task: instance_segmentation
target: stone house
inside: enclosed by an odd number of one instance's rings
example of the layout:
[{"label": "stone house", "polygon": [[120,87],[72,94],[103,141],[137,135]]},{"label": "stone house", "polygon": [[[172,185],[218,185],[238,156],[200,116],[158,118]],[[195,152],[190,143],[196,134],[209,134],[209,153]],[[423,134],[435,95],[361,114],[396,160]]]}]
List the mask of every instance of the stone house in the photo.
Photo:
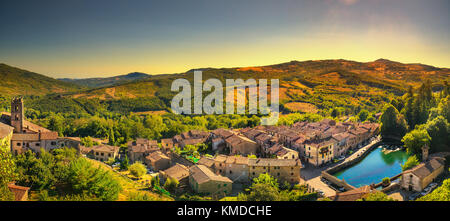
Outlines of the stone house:
[{"label": "stone house", "polygon": [[227,148],[229,148],[231,156],[232,155],[242,155],[246,156],[251,154],[255,155],[259,153],[259,145],[254,141],[253,141],[246,137],[238,135],[233,135],[229,137],[225,140],[225,141]]},{"label": "stone house", "polygon": [[300,181],[300,172],[302,165],[299,160],[285,159],[257,158],[259,159],[248,159],[249,179],[252,180],[258,176],[263,173],[267,173],[276,178],[281,182],[286,181],[291,184],[298,184]]},{"label": "stone house", "polygon": [[213,130],[210,137],[212,145],[212,150],[217,151],[222,151],[224,150],[226,146],[225,139],[226,139],[234,134],[232,131],[226,129],[220,128]]},{"label": "stone house", "polygon": [[210,169],[203,165],[195,165],[189,168],[189,183],[193,191],[197,193],[203,193],[209,195],[226,195],[232,192],[232,182],[229,178],[219,175],[214,174]]},{"label": "stone house", "polygon": [[137,138],[136,141],[134,141],[128,142],[128,155],[130,162],[134,162],[139,161],[144,162],[146,156],[153,152],[158,151],[161,149],[159,148],[156,140],[150,140],[141,138]]},{"label": "stone house", "polygon": [[342,156],[344,156],[347,152],[349,148],[348,142],[347,142],[350,135],[349,133],[345,132],[342,133],[334,134],[333,133],[332,138],[336,140],[336,144],[332,147],[334,148],[333,152],[333,156],[334,158]]},{"label": "stone house", "polygon": [[305,159],[306,157],[308,163],[313,164],[311,165],[319,166],[332,161],[334,159],[334,155],[333,150],[335,149],[334,146],[336,145],[337,141],[330,136],[330,137],[323,139],[320,140],[316,139],[311,141],[307,141],[305,144]]},{"label": "stone house", "polygon": [[401,177],[400,184],[401,187],[409,191],[415,191],[420,192],[438,177],[442,173],[444,172],[445,162],[445,158],[435,157],[410,169],[403,172]]},{"label": "stone house", "polygon": [[188,167],[178,163],[173,166],[165,170],[161,170],[159,173],[161,181],[165,182],[168,178],[174,179],[178,181],[179,183],[179,188],[183,188],[187,186],[188,186],[189,180],[189,171]]},{"label": "stone house", "polygon": [[166,152],[170,150],[174,147],[174,142],[172,138],[169,138],[165,139],[161,139],[161,146],[165,153]]},{"label": "stone house", "polygon": [[102,144],[103,145],[93,146],[91,149],[90,155],[96,160],[103,162],[105,162],[109,160],[109,158],[114,158],[118,157],[119,147],[115,146],[106,145]]},{"label": "stone house", "polygon": [[229,178],[234,182],[241,183],[247,183],[251,180],[249,180],[248,171],[248,159],[247,157],[237,156],[227,156],[225,160],[221,171],[220,174]]},{"label": "stone house", "polygon": [[169,157],[160,151],[156,151],[149,154],[149,155],[145,157],[144,163],[152,170],[156,172],[162,170],[168,169],[170,167],[171,163],[171,161]]},{"label": "stone house", "polygon": [[292,159],[296,160],[299,159],[299,154],[297,151],[287,148],[280,144],[276,144],[274,145],[268,149],[267,154],[269,156],[276,156],[277,159]]}]

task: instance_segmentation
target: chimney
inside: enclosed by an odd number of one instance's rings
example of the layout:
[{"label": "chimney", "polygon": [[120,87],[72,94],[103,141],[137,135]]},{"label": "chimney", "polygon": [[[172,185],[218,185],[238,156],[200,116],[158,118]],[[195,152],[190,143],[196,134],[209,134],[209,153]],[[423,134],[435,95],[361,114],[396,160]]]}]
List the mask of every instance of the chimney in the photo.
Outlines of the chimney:
[{"label": "chimney", "polygon": [[429,151],[429,147],[428,145],[424,145],[422,148],[422,161],[425,162],[428,160]]}]

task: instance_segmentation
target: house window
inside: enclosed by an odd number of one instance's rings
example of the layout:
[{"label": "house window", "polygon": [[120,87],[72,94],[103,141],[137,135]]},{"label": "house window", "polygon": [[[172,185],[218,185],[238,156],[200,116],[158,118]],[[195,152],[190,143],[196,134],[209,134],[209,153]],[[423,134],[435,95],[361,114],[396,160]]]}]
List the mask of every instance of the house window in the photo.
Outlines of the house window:
[{"label": "house window", "polygon": [[277,176],[280,176],[280,173],[277,173]]},{"label": "house window", "polygon": [[17,143],[17,146],[21,146],[21,143]]},{"label": "house window", "polygon": [[104,153],[101,153],[101,156],[104,156]]},{"label": "house window", "polygon": [[34,145],[39,146],[40,146],[40,143],[37,143]]},{"label": "house window", "polygon": [[255,175],[255,172],[252,172],[252,175]]},{"label": "house window", "polygon": [[53,141],[52,140],[51,145],[56,145],[56,143],[57,142]]},{"label": "house window", "polygon": [[98,152],[94,152],[96,153],[94,154],[98,156],[100,154]]},{"label": "house window", "polygon": [[229,173],[232,174],[232,171],[230,169]]}]

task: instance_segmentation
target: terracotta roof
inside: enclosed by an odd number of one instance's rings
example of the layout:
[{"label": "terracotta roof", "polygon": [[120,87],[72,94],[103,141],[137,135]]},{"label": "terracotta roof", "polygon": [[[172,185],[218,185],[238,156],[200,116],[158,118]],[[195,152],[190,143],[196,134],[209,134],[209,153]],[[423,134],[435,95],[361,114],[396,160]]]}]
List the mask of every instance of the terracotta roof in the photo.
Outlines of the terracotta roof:
[{"label": "terracotta roof", "polygon": [[248,159],[247,157],[239,156],[227,156],[227,158],[225,162],[225,163],[230,164],[243,164],[247,165],[248,163]]},{"label": "terracotta roof", "polygon": [[205,166],[203,165],[195,165],[189,168],[190,172],[190,173],[195,181],[199,184],[204,183],[210,181],[219,181],[232,183],[232,181],[227,177],[222,176],[214,174],[212,171]]},{"label": "terracotta roof", "polygon": [[165,159],[170,160],[170,158],[166,155],[163,153],[159,151],[157,151],[150,153],[147,157],[146,155],[146,159],[151,160],[149,161],[154,162]]},{"label": "terracotta roof", "polygon": [[340,142],[343,140],[347,139],[348,138],[350,134],[346,132],[342,132],[344,133],[333,134],[332,137],[336,140]]},{"label": "terracotta roof", "polygon": [[22,199],[26,193],[27,195],[27,193],[30,188],[28,187],[18,186],[14,184],[8,184],[8,187],[11,192],[13,192],[13,193],[15,197],[15,201],[17,201],[22,200]]},{"label": "terracotta roof", "polygon": [[217,155],[214,159],[214,161],[221,163],[226,161],[227,157],[228,156],[224,155],[220,154],[221,155]]},{"label": "terracotta roof", "polygon": [[115,146],[113,146],[101,144],[102,145],[94,146],[93,145],[92,150],[96,151],[105,152],[117,152],[119,151],[119,147]]},{"label": "terracotta roof", "polygon": [[362,187],[347,191],[346,192],[338,193],[333,197],[335,201],[355,201],[362,198],[369,193],[376,191],[377,190],[372,190],[371,187],[367,185]]},{"label": "terracotta roof", "polygon": [[255,143],[254,141],[249,139],[249,138],[242,136],[237,135],[233,135],[229,137],[226,140],[224,140],[232,146],[238,145],[239,144],[245,142]]},{"label": "terracotta roof", "polygon": [[[30,122],[26,120],[23,120],[24,128],[25,128],[34,132],[49,132],[51,131],[45,128]],[[11,125],[11,114],[7,112],[3,112],[1,118],[0,116],[0,121],[5,124],[10,125]]]},{"label": "terracotta roof", "polygon": [[39,141],[39,134],[37,133],[23,133],[25,134],[19,133],[14,133],[11,140],[16,141]]},{"label": "terracotta roof", "polygon": [[270,141],[272,138],[273,137],[265,133],[261,133],[255,137],[255,140],[260,142],[263,143]]},{"label": "terracotta roof", "polygon": [[161,143],[169,143],[173,144],[174,143],[172,139],[170,138],[166,138],[168,139],[161,139]]},{"label": "terracotta roof", "polygon": [[221,128],[214,130],[211,132],[217,136],[221,137],[225,139],[233,135],[234,133],[231,131],[226,129]]},{"label": "terracotta roof", "polygon": [[40,140],[54,140],[58,138],[58,133],[56,132],[41,132],[40,135]]},{"label": "terracotta roof", "polygon": [[403,172],[403,173],[407,173],[411,172],[412,173],[418,177],[422,179],[425,178],[433,172],[443,166],[444,166],[444,163],[442,159],[440,158],[433,158],[431,159],[425,163],[422,163],[411,169]]},{"label": "terracotta roof", "polygon": [[180,180],[184,178],[189,176],[189,170],[186,166],[177,163],[177,164],[163,171],[166,175],[179,181]]},{"label": "terracotta roof", "polygon": [[249,166],[302,166],[300,161],[299,160],[289,159],[282,159],[264,158],[260,158],[256,159],[250,158],[252,159],[248,159],[249,163]]},{"label": "terracotta roof", "polygon": [[204,165],[210,168],[214,165],[214,159],[209,158],[205,157],[201,157],[199,161],[198,160],[198,164]]},{"label": "terracotta roof", "polygon": [[0,138],[2,138],[6,137],[12,133],[14,128],[6,124],[0,122]]}]

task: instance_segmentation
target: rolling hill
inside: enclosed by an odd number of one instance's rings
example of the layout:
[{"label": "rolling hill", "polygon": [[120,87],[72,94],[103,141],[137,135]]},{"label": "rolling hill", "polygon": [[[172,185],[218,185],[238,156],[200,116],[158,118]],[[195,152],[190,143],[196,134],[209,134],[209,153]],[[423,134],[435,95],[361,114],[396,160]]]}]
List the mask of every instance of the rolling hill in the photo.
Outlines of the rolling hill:
[{"label": "rolling hill", "polygon": [[36,95],[36,96],[49,94],[50,93],[61,93],[77,91],[85,88],[81,86],[66,82],[65,82],[52,78],[36,73],[3,64],[0,64],[0,94],[4,97],[9,97],[19,95]]},{"label": "rolling hill", "polygon": [[92,88],[99,87],[111,86],[117,84],[124,83],[140,79],[144,79],[149,77],[152,76],[144,73],[137,72],[133,72],[125,75],[121,75],[112,77],[102,78],[86,78],[82,79],[62,78],[58,79],[60,80]]},{"label": "rolling hill", "polygon": [[[439,90],[443,87],[444,81],[450,81],[450,69],[420,64],[405,64],[385,59],[381,59],[371,62],[360,62],[338,59],[340,60],[325,60],[295,61],[272,65],[255,67],[218,68],[203,68],[203,79],[216,78],[223,82],[227,79],[247,78],[262,79],[280,79],[280,100],[282,112],[314,112],[329,111],[330,108],[341,107],[352,112],[360,108],[375,111],[379,110],[382,105],[394,97],[405,93],[409,86],[417,87],[426,80],[431,80],[434,90]],[[28,103],[31,107],[43,111],[47,110],[68,112],[72,111],[94,113],[99,110],[105,110],[122,113],[167,110],[170,106],[170,102],[175,93],[170,90],[172,81],[178,78],[183,78],[193,81],[193,69],[184,73],[146,76],[138,74],[136,79],[121,81],[121,79],[128,79],[127,75],[108,78],[104,78],[105,83],[101,83],[101,79],[91,80],[98,85],[104,84],[104,86],[87,89],[67,91],[63,94],[46,96]]]}]

